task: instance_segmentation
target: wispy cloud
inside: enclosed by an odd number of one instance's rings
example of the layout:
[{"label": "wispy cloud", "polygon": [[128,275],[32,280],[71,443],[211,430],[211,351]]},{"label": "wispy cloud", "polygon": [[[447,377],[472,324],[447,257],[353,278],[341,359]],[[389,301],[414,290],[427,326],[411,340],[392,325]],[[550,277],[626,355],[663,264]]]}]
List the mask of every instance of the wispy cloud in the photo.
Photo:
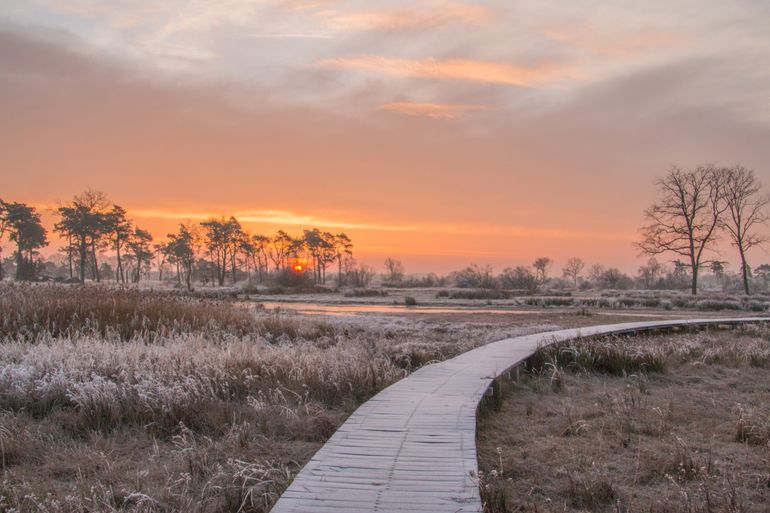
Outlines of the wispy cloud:
[{"label": "wispy cloud", "polygon": [[532,66],[519,66],[501,62],[465,59],[413,59],[391,58],[373,55],[358,56],[360,57],[324,59],[319,62],[320,67],[357,70],[406,77],[411,77],[480,82],[532,87],[568,80],[578,80],[586,78],[584,74],[575,68],[547,62]]},{"label": "wispy cloud", "polygon": [[[231,213],[241,222],[251,224],[260,224],[284,226],[312,227],[355,230],[449,234],[470,234],[480,236],[526,237],[548,239],[580,240],[587,239],[618,240],[633,240],[636,234],[625,234],[588,231],[580,231],[512,225],[452,223],[410,224],[344,221],[282,210],[244,210]],[[136,209],[129,209],[129,215],[137,218],[198,221],[215,217],[221,217],[222,213],[195,211],[179,211]]]},{"label": "wispy cloud", "polygon": [[[387,231],[413,231],[419,229],[415,226],[405,225],[395,225],[361,222],[349,222],[331,219],[327,219],[310,215],[280,210],[247,210],[232,213],[236,218],[243,222],[250,223],[309,227],[316,226],[327,228],[352,229]],[[199,220],[215,217],[220,217],[221,213],[186,211],[172,211],[139,209],[130,211],[130,214],[139,217],[158,219]]]},{"label": "wispy cloud", "polygon": [[278,0],[276,4],[290,10],[300,11],[324,9],[328,8],[335,4],[337,4],[339,0]]},{"label": "wispy cloud", "polygon": [[481,25],[488,23],[492,18],[492,13],[490,9],[484,6],[453,2],[446,2],[426,8],[417,8],[365,11],[342,13],[333,10],[321,11],[317,15],[338,30],[395,30],[419,28],[424,29],[450,24]]},{"label": "wispy cloud", "polygon": [[598,28],[584,26],[576,27],[563,26],[547,28],[543,32],[544,36],[574,48],[601,56],[617,57],[633,55],[638,53],[664,49],[680,48],[687,44],[688,39],[685,35],[667,31],[650,29],[646,30],[631,30],[614,35],[603,32]]},{"label": "wispy cloud", "polygon": [[397,112],[408,116],[450,120],[459,118],[470,112],[477,111],[488,110],[490,105],[480,104],[433,103],[403,101],[384,104],[378,107],[378,110]]}]

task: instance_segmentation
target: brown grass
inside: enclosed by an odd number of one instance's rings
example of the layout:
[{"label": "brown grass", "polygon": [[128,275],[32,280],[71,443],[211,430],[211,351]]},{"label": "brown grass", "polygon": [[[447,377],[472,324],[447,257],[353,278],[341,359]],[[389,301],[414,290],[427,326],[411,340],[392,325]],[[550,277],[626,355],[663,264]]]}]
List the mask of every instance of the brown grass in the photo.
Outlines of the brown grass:
[{"label": "brown grass", "polygon": [[[619,339],[572,343],[563,347],[545,349],[533,360],[535,373],[527,374],[517,383],[501,382],[505,398],[498,412],[480,416],[478,442],[483,496],[486,512],[530,511],[547,512],[672,512],[676,513],[765,512],[770,501],[770,389],[767,385],[770,349],[770,330],[752,327],[730,332],[715,331],[656,337],[647,336]],[[561,386],[553,387],[554,373],[561,381]],[[656,360],[660,365],[639,364]]]},{"label": "brown grass", "polygon": [[293,476],[356,407],[384,387],[427,362],[444,359],[483,343],[516,333],[480,324],[458,327],[447,322],[391,321],[379,324],[324,321],[254,308],[247,303],[186,297],[169,293],[108,288],[1,284],[0,289],[0,463],[0,510],[43,513],[148,512],[234,513],[267,511]]}]

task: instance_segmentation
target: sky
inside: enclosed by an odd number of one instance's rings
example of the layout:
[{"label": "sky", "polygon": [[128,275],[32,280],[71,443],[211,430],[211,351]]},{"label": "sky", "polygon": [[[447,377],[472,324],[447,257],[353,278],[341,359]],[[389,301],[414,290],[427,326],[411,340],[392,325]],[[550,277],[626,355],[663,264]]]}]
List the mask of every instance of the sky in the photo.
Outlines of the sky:
[{"label": "sky", "polygon": [[[544,2],[540,0],[451,1],[209,0],[2,0],[0,14],[0,198],[30,203],[45,211],[89,188],[103,191],[160,240],[180,222],[234,213],[254,234],[317,227],[350,235],[358,258],[378,268],[386,255],[400,258],[410,272],[447,271],[472,263],[491,264],[498,270],[546,255],[561,263],[574,256],[633,272],[642,261],[632,245],[643,222],[643,209],[655,200],[654,180],[673,164],[690,167],[705,163],[746,165],[770,186],[770,3],[763,0],[602,1]],[[752,260],[770,261],[769,253],[755,249]],[[724,244],[722,258],[736,260]]]}]

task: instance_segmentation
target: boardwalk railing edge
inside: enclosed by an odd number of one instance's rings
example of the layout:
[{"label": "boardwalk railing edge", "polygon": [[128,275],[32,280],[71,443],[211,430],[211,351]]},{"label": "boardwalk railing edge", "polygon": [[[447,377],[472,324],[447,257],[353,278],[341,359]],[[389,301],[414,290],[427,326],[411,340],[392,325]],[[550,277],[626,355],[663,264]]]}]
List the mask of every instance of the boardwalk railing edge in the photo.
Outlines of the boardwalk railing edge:
[{"label": "boardwalk railing edge", "polygon": [[425,366],[384,389],[358,408],[301,470],[273,507],[271,513],[435,512],[440,513],[480,512],[482,506],[477,482],[476,433],[476,413],[482,398],[495,379],[521,364],[542,346],[578,338],[689,327],[696,328],[770,322],[770,317],[731,317],[635,322],[594,326],[545,332],[510,338],[484,345],[445,361]]}]

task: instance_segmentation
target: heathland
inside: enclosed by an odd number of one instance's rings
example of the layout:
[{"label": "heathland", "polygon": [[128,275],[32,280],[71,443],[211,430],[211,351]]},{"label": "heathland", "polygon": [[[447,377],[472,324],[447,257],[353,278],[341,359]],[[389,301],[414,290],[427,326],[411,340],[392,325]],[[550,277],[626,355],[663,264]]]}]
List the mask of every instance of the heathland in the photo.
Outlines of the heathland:
[{"label": "heathland", "polygon": [[[451,357],[485,343],[516,335],[552,329],[631,320],[638,316],[669,317],[716,314],[690,311],[687,304],[623,303],[610,294],[613,304],[577,304],[572,297],[489,299],[448,299],[434,289],[377,290],[377,295],[332,294],[321,311],[302,313],[305,303],[274,302],[285,294],[247,296],[237,289],[200,290],[194,294],[177,289],[150,290],[91,285],[0,284],[0,457],[3,472],[0,511],[61,512],[267,512],[293,476],[354,409],[378,391],[425,364]],[[583,379],[556,352],[533,365],[532,383],[548,383],[530,392],[543,395],[542,405],[580,391],[570,380]],[[621,380],[644,375],[645,386],[652,387],[660,367],[629,371]],[[722,297],[710,300],[740,305],[740,310],[754,310],[750,299]],[[766,333],[744,339],[767,352]],[[751,406],[752,397],[739,387],[732,398]],[[495,442],[504,457],[516,458],[518,449]],[[612,483],[614,494],[622,494],[626,483]],[[748,408],[746,415],[764,415],[762,409]],[[492,470],[483,448],[481,466]],[[766,368],[750,367],[758,380]],[[657,298],[660,303],[680,296],[671,294]],[[504,462],[502,469],[506,477],[511,464]],[[418,305],[405,307],[410,296]],[[578,412],[574,419],[591,422]],[[502,426],[497,436],[508,436]],[[574,302],[547,305],[557,300]]]},{"label": "heathland", "polygon": [[674,513],[767,512],[770,498],[770,329],[748,327],[726,332],[712,331],[667,335],[581,340],[543,349],[533,356],[519,382],[501,382],[498,402],[488,404],[480,418],[478,450],[486,512],[669,512]]}]

